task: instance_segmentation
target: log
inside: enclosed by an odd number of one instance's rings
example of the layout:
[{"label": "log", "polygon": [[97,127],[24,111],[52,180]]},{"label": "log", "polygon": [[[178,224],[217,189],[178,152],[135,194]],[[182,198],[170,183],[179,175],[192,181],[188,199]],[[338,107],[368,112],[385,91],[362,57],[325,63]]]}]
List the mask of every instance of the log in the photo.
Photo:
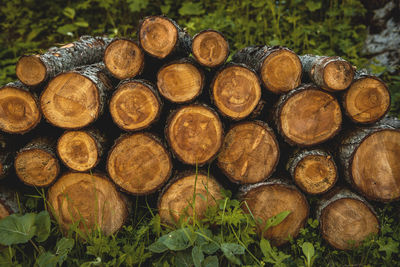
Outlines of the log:
[{"label": "log", "polygon": [[106,235],[111,235],[120,229],[127,219],[129,210],[127,201],[121,193],[117,191],[113,183],[110,182],[107,177],[97,174],[81,173],[73,172],[62,175],[58,181],[49,189],[47,198],[50,210],[65,234],[69,231],[72,225],[76,225],[81,231],[88,234],[93,231],[99,229]]},{"label": "log", "polygon": [[171,57],[176,55],[183,56],[189,56],[191,49],[191,36],[174,21],[164,16],[150,16],[143,19],[139,24],[138,33],[139,43],[145,52],[151,56],[159,59],[163,59],[169,56]]},{"label": "log", "polygon": [[179,174],[166,185],[161,193],[160,192],[158,203],[158,209],[161,221],[171,225],[178,225],[187,221],[191,222],[194,216],[196,220],[204,219],[207,208],[217,204],[219,199],[223,199],[221,192],[222,188],[219,184],[213,177],[202,172],[183,172]]},{"label": "log", "polygon": [[302,66],[298,56],[291,50],[285,47],[270,47],[263,45],[265,46],[250,46],[238,51],[232,58],[232,62],[242,63],[257,71],[261,79],[263,84],[267,90],[275,94],[281,94],[286,93],[299,86],[301,82]]},{"label": "log", "polygon": [[110,43],[109,43],[104,52],[104,56],[103,60],[106,68],[111,74],[111,75],[120,80],[137,77],[135,76],[140,75],[143,70],[145,61],[144,58],[144,53],[141,49],[137,43],[129,39],[120,38],[116,38]]},{"label": "log", "polygon": [[[0,220],[6,217],[11,214],[20,212],[19,199],[17,196],[18,193],[16,192],[14,188],[8,187],[9,186],[0,185]],[[1,250],[1,245],[0,248]]]},{"label": "log", "polygon": [[[282,179],[276,178],[270,178],[268,181],[246,186],[242,186],[239,190],[239,199],[248,203],[242,205],[244,212],[252,214],[255,218],[258,225],[257,229],[260,235],[269,240],[275,246],[279,246],[288,242],[290,238],[295,238],[299,233],[300,229],[304,227],[309,214],[309,207],[306,197],[294,186],[289,184]],[[286,211],[290,211],[290,213],[281,223],[276,226],[271,227],[265,231],[266,221],[270,218]]]},{"label": "log", "polygon": [[244,65],[231,63],[225,66],[217,72],[211,86],[213,103],[218,109],[220,113],[224,116],[234,120],[240,120],[245,118],[250,115],[257,106],[261,98],[261,87],[260,82],[256,73]]},{"label": "log", "polygon": [[29,91],[21,82],[17,81],[8,84],[0,88],[0,130],[7,133],[16,134],[23,134],[28,132],[37,126],[41,119],[37,97]]},{"label": "log", "polygon": [[105,151],[106,140],[105,135],[95,128],[77,131],[67,131],[58,139],[57,146],[57,154],[65,166],[66,166],[72,170],[83,172],[93,169],[99,162]]},{"label": "log", "polygon": [[274,119],[279,132],[288,144],[304,147],[320,144],[328,140],[337,134],[341,128],[342,120],[342,116],[340,106],[335,97],[327,92],[321,90],[312,84],[303,84],[303,85],[280,97],[276,105]]},{"label": "log", "polygon": [[52,184],[58,176],[60,171],[60,167],[55,149],[55,140],[49,137],[38,137],[19,150],[16,155],[14,163],[17,177],[24,183],[30,186],[41,187],[46,187]]},{"label": "log", "polygon": [[14,152],[15,151],[11,150],[10,140],[4,136],[5,135],[0,134],[0,180],[8,176],[9,173],[13,166]]},{"label": "log", "polygon": [[308,76],[315,84],[325,90],[332,92],[341,91],[347,89],[350,85],[353,80],[354,74],[354,70],[351,64],[345,60],[337,56],[327,57],[329,56],[321,56],[307,54],[307,55],[299,56],[303,67],[304,74]]},{"label": "log", "polygon": [[126,131],[135,131],[145,129],[159,119],[163,104],[156,90],[152,84],[144,80],[139,80],[129,79],[120,82],[112,96],[110,101],[109,108],[112,119],[118,127]]},{"label": "log", "polygon": [[167,124],[165,128],[165,136],[171,149],[177,158],[183,163],[193,165],[202,165],[213,160],[220,148],[223,142],[223,130],[221,121],[215,111],[205,105],[197,104],[194,104],[182,107],[171,114],[167,121]]},{"label": "log", "polygon": [[37,86],[54,77],[62,72],[71,70],[79,66],[92,64],[101,61],[105,48],[111,39],[104,37],[94,37],[85,35],[80,37],[77,41],[66,45],[59,48],[55,47],[50,48],[47,52],[41,55],[23,55],[18,61],[16,65],[16,74],[19,80],[28,86]]},{"label": "log", "polygon": [[157,78],[157,86],[161,95],[169,101],[175,103],[184,103],[191,102],[200,95],[205,84],[204,74],[189,57],[171,62],[165,65],[158,71]]},{"label": "log", "polygon": [[279,145],[271,128],[266,123],[259,121],[252,121],[250,122],[244,122],[234,125],[225,136],[224,143],[218,157],[217,165],[232,182],[244,184],[251,183],[257,183],[267,179],[274,171],[278,163],[279,157]]},{"label": "log", "polygon": [[208,29],[209,30],[204,30],[196,34],[193,38],[191,47],[193,56],[199,64],[206,67],[213,68],[217,67],[223,64],[226,60],[229,54],[229,44],[228,42],[222,33],[214,30]]},{"label": "log", "polygon": [[368,128],[359,128],[352,131],[346,135],[340,143],[338,150],[338,154],[344,173],[344,177],[357,191],[368,199],[383,202],[388,202],[400,199],[400,164],[398,159],[400,158],[400,130],[388,125],[378,125]]},{"label": "log", "polygon": [[167,181],[171,174],[173,166],[171,158],[168,152],[162,143],[154,136],[148,133],[137,133],[129,135],[124,135],[115,141],[114,145],[109,152],[107,160],[107,170],[111,179],[123,190],[129,194],[138,195],[146,195],[154,192],[162,186]]},{"label": "log", "polygon": [[317,219],[320,223],[320,229],[322,237],[332,246],[337,249],[346,250],[358,247],[368,236],[378,234],[379,230],[379,222],[376,214],[372,206],[367,203],[365,199],[346,189],[340,189],[320,201],[317,208]]},{"label": "log", "polygon": [[375,76],[369,75],[367,73],[357,71],[353,82],[350,87],[345,93],[343,97],[343,106],[345,113],[354,123],[361,124],[370,124],[379,120],[385,116],[389,110],[391,101],[390,93],[386,85],[382,80]]},{"label": "log", "polygon": [[87,126],[97,120],[99,116],[103,113],[106,100],[106,94],[108,90],[112,89],[110,82],[104,74],[104,64],[100,63],[87,66],[79,67],[71,71],[62,73],[53,78],[43,92],[40,98],[40,105],[44,116],[49,123],[57,127],[68,129],[79,129]]},{"label": "log", "polygon": [[331,154],[325,150],[321,149],[303,149],[297,151],[290,157],[286,167],[297,186],[298,186],[305,192],[312,195],[325,193],[334,186],[338,178],[338,170],[335,162]]}]

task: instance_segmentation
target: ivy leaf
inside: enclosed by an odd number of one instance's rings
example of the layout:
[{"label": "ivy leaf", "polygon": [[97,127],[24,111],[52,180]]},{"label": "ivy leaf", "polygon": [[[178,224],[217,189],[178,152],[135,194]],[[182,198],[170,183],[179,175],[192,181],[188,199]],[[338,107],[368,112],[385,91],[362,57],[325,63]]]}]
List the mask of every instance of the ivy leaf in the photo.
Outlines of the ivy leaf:
[{"label": "ivy leaf", "polygon": [[201,267],[201,263],[204,259],[204,255],[202,251],[201,247],[198,246],[194,246],[192,250],[192,256],[195,267]]},{"label": "ivy leaf", "polygon": [[67,17],[71,19],[74,19],[76,13],[74,9],[69,7],[67,7],[63,10],[63,14]]},{"label": "ivy leaf", "polygon": [[179,14],[183,16],[188,15],[188,16],[195,15],[201,15],[205,13],[205,11],[203,8],[202,3],[184,2],[179,10]]},{"label": "ivy leaf", "polygon": [[[171,232],[159,238],[159,241],[163,243],[167,248],[171,250],[176,251],[184,250],[191,246],[191,240],[195,238],[195,235],[187,229],[183,228],[184,229],[179,229]],[[191,237],[190,239],[188,238]]]},{"label": "ivy leaf", "polygon": [[214,255],[215,256],[209,256],[206,258],[205,259],[203,263],[204,263],[204,267],[219,267],[219,264],[218,257]]},{"label": "ivy leaf", "polygon": [[313,1],[308,1],[307,0],[306,5],[309,11],[313,12],[321,8],[322,6],[322,2],[318,1],[311,0]]},{"label": "ivy leaf", "polygon": [[38,214],[37,215],[35,219],[35,225],[37,230],[35,235],[37,236],[36,239],[39,243],[40,242],[46,241],[50,234],[50,227],[51,225],[49,213],[47,211],[43,211]]},{"label": "ivy leaf", "polygon": [[221,249],[227,259],[233,263],[239,265],[241,265],[241,262],[239,258],[234,255],[238,255],[244,254],[245,250],[245,248],[238,244],[234,243],[222,243],[221,245]]},{"label": "ivy leaf", "polygon": [[19,244],[28,242],[31,238],[35,235],[36,231],[35,221],[36,215],[35,213],[29,213],[22,215],[12,214],[0,220],[0,244],[8,246],[15,244]]},{"label": "ivy leaf", "polygon": [[133,12],[138,12],[144,9],[148,6],[149,2],[149,0],[127,0],[128,6],[130,11]]}]

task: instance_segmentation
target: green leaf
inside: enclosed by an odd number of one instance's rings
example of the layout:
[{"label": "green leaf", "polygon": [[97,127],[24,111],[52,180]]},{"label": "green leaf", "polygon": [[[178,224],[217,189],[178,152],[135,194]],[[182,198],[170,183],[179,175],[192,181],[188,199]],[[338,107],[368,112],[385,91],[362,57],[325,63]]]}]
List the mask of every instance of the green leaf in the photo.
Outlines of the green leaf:
[{"label": "green leaf", "polygon": [[188,15],[188,16],[195,15],[201,15],[205,13],[205,11],[203,8],[202,3],[184,2],[179,10],[179,14],[183,16]]},{"label": "green leaf", "polygon": [[162,14],[168,14],[168,13],[170,10],[171,6],[167,4],[168,5],[163,5],[160,7]]},{"label": "green leaf", "polygon": [[39,267],[56,267],[58,262],[58,257],[57,257],[53,254],[50,252],[44,252],[46,253],[42,253],[37,259],[37,263]]},{"label": "green leaf", "polygon": [[175,266],[178,267],[192,267],[194,263],[193,262],[192,255],[191,257],[190,253],[180,251],[180,252],[177,253],[175,259]]},{"label": "green leaf", "polygon": [[75,15],[76,14],[74,9],[69,7],[67,7],[63,10],[63,14],[67,17],[71,19],[74,19]]},{"label": "green leaf", "polygon": [[127,0],[128,6],[130,11],[132,12],[136,12],[140,11],[144,9],[148,6],[149,2],[149,0]]},{"label": "green leaf", "polygon": [[161,253],[167,251],[168,249],[169,248],[165,245],[159,240],[157,240],[157,241],[151,244],[148,248],[151,252],[157,253]]},{"label": "green leaf", "polygon": [[56,254],[58,257],[58,262],[60,266],[67,258],[69,252],[71,251],[75,244],[75,242],[73,239],[65,238],[64,237],[58,241],[56,245]]},{"label": "green leaf", "polygon": [[221,245],[221,249],[227,259],[233,263],[239,265],[241,265],[241,260],[234,255],[239,255],[244,254],[245,250],[246,249],[242,246],[238,244],[234,243],[222,243]]},{"label": "green leaf", "polygon": [[62,34],[64,35],[73,36],[73,32],[77,30],[77,26],[73,24],[67,24],[57,28],[57,32]]},{"label": "green leaf", "polygon": [[311,0],[306,2],[306,7],[307,7],[309,11],[313,12],[321,8],[322,6],[322,2],[320,1]]},{"label": "green leaf", "polygon": [[29,213],[22,215],[12,214],[0,220],[0,244],[8,246],[15,244],[19,244],[28,242],[31,238],[35,235],[36,231],[35,221],[36,215],[35,213]]},{"label": "green leaf", "polygon": [[73,25],[76,25],[78,27],[87,28],[89,26],[88,22],[84,21],[77,21],[73,23],[75,24]]},{"label": "green leaf", "polygon": [[192,256],[195,267],[201,267],[201,263],[204,259],[204,255],[202,251],[201,247],[198,246],[194,246],[192,250]]},{"label": "green leaf", "polygon": [[220,248],[216,243],[212,242],[211,243],[202,245],[201,247],[203,252],[209,255],[213,254]]},{"label": "green leaf", "polygon": [[49,213],[47,211],[43,211],[38,214],[37,215],[35,220],[36,232],[36,240],[39,242],[41,242],[46,241],[50,234],[50,227],[51,225]]},{"label": "green leaf", "polygon": [[219,267],[219,264],[218,257],[214,255],[215,256],[210,256],[206,257],[203,263],[204,263],[204,267]]},{"label": "green leaf", "polygon": [[196,235],[186,228],[182,228],[171,232],[159,238],[159,241],[163,243],[169,249],[175,251],[185,250],[186,249],[192,245],[191,240],[194,240],[195,236]]},{"label": "green leaf", "polygon": [[268,230],[271,226],[272,227],[279,225],[291,212],[292,211],[284,211],[272,217],[267,220],[266,225],[264,228],[264,231]]},{"label": "green leaf", "polygon": [[260,248],[264,256],[264,257],[268,258],[270,254],[272,249],[270,244],[269,241],[263,238],[262,238],[260,242]]},{"label": "green leaf", "polygon": [[379,246],[379,251],[383,251],[386,253],[386,257],[387,259],[391,258],[392,253],[398,253],[399,251],[398,246],[399,248],[399,243],[394,241],[393,239],[389,237],[387,243],[383,242],[385,241],[378,240],[377,242]]},{"label": "green leaf", "polygon": [[312,264],[312,259],[315,254],[315,250],[313,244],[312,244],[308,242],[304,242],[302,245],[302,249],[304,256],[305,254],[307,266],[311,266]]}]

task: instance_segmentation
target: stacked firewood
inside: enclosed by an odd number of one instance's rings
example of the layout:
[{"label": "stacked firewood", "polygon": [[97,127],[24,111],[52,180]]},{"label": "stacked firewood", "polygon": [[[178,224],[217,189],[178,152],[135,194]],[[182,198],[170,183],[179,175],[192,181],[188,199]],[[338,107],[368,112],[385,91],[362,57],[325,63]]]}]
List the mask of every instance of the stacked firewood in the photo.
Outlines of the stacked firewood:
[{"label": "stacked firewood", "polygon": [[[400,133],[397,120],[384,117],[390,108],[390,96],[387,86],[378,78],[355,68],[348,61],[336,56],[298,55],[287,47],[250,46],[238,51],[228,63],[229,45],[221,32],[206,29],[192,37],[172,20],[162,16],[150,16],[140,23],[137,41],[126,38],[115,38],[82,36],[79,40],[59,48],[50,48],[45,54],[21,56],[16,66],[17,81],[0,88],[0,142],[0,177],[17,176],[25,185],[48,188],[47,199],[53,215],[66,231],[72,223],[80,222],[81,229],[90,229],[97,225],[107,234],[112,234],[122,226],[129,213],[129,199],[125,194],[136,195],[159,194],[159,214],[165,223],[174,224],[191,219],[194,212],[200,220],[209,205],[215,205],[222,197],[222,185],[234,191],[240,185],[237,197],[247,203],[242,208],[261,220],[259,231],[275,245],[281,245],[297,235],[311,213],[306,195],[321,195],[316,212],[322,235],[332,246],[343,250],[358,245],[366,236],[379,231],[379,224],[372,206],[366,201],[390,202],[400,198]],[[279,225],[263,231],[266,219],[284,211],[290,211],[289,216]],[[5,216],[11,212],[4,197],[0,205],[0,215]]]}]

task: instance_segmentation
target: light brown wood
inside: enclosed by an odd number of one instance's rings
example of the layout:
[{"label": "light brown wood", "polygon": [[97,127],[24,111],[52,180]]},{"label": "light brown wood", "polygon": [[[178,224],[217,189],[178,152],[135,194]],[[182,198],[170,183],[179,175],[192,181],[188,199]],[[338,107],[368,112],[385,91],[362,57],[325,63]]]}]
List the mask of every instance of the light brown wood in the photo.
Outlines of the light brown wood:
[{"label": "light brown wood", "polygon": [[116,39],[108,45],[104,53],[104,63],[106,67],[113,76],[120,80],[128,78],[132,78],[140,74],[144,66],[144,54],[137,44],[131,40],[125,39]]},{"label": "light brown wood", "polygon": [[384,116],[390,108],[390,94],[385,84],[380,80],[372,76],[368,76],[356,80],[349,88],[344,97],[343,105],[346,113],[353,122],[364,124],[375,122]]},{"label": "light brown wood", "polygon": [[0,130],[5,132],[14,134],[18,133],[22,134],[27,132],[33,129],[40,122],[41,116],[36,98],[28,91],[17,87],[12,84],[10,84],[0,88]]},{"label": "light brown wood", "polygon": [[235,125],[226,135],[221,151],[218,156],[218,165],[228,177],[234,182],[243,184],[260,182],[268,178],[274,171],[279,159],[279,145],[272,130],[264,123],[258,121],[256,122],[246,122]]},{"label": "light brown wood", "polygon": [[337,200],[327,206],[322,212],[320,220],[321,233],[323,237],[329,244],[338,249],[344,250],[359,246],[363,240],[372,234],[377,234],[379,231],[379,223],[376,217],[369,207],[359,200],[348,198],[344,198]]},{"label": "light brown wood", "polygon": [[193,38],[192,47],[192,53],[197,62],[202,65],[208,67],[216,67],[224,63],[227,58],[229,54],[229,45],[227,41],[222,34],[216,31],[210,30],[206,30],[199,33]]},{"label": "light brown wood", "polygon": [[125,191],[131,194],[140,195],[149,194],[155,191],[159,188],[167,181],[171,174],[172,170],[172,161],[167,151],[161,143],[156,138],[149,134],[145,133],[138,133],[130,135],[126,135],[117,140],[115,144],[109,153],[107,161],[107,169],[111,179],[120,187]]},{"label": "light brown wood", "polygon": [[128,131],[140,130],[148,127],[157,120],[160,114],[162,106],[162,103],[152,86],[140,80],[129,80],[121,83],[117,88],[110,101],[109,109],[113,120],[116,125],[122,129]]},{"label": "light brown wood", "polygon": [[284,211],[290,211],[290,214],[279,224],[270,228],[263,233],[264,238],[268,239],[273,245],[278,246],[282,245],[288,242],[290,238],[295,238],[298,234],[300,229],[303,228],[308,217],[309,211],[309,207],[306,199],[303,194],[294,187],[283,184],[275,183],[271,182],[266,184],[262,183],[256,185],[244,193],[241,197],[242,200],[246,201],[247,205],[241,205],[245,212],[249,212],[248,207],[256,220],[259,218],[263,221],[258,226],[258,231],[261,235],[268,219]]},{"label": "light brown wood", "polygon": [[332,61],[326,65],[323,71],[323,79],[327,89],[328,87],[332,91],[337,91],[344,90],[349,87],[352,81],[354,76],[354,72],[352,68],[351,64],[346,61]]},{"label": "light brown wood", "polygon": [[40,59],[40,55],[31,55],[29,56],[24,56],[19,59],[16,66],[16,74],[19,79],[25,84],[31,86],[39,85],[41,83],[46,79],[47,71],[46,67]]},{"label": "light brown wood", "polygon": [[234,64],[236,65],[229,65],[216,74],[216,76],[212,85],[212,95],[215,105],[222,114],[232,119],[239,120],[244,118],[251,114],[251,112],[255,109],[261,98],[261,87],[257,75],[252,71],[244,66]]},{"label": "light brown wood", "polygon": [[157,75],[157,86],[160,93],[167,99],[172,102],[178,103],[182,103],[194,100],[201,92],[204,85],[204,76],[202,72],[194,65],[188,61],[177,61],[179,62],[172,63],[162,67]]},{"label": "light brown wood", "polygon": [[[10,215],[10,211],[8,209],[1,201],[0,199],[0,220]],[[1,250],[1,246],[0,244],[0,248]]]},{"label": "light brown wood", "polygon": [[222,188],[215,179],[204,174],[200,173],[192,173],[179,176],[182,177],[175,180],[168,185],[160,196],[158,204],[158,208],[160,217],[163,222],[173,225],[175,225],[180,222],[192,221],[193,214],[198,221],[204,218],[207,208],[212,205],[216,205],[216,201],[223,198],[221,192]]},{"label": "light brown wood", "polygon": [[170,146],[178,159],[187,164],[196,165],[196,164],[201,165],[212,160],[221,147],[223,140],[223,133],[222,124],[217,114],[207,107],[202,105],[189,105],[181,108],[174,113],[169,119],[165,130],[165,134]]},{"label": "light brown wood", "polygon": [[106,235],[111,235],[121,228],[128,216],[128,207],[126,201],[109,180],[97,174],[81,173],[66,173],[49,189],[47,198],[49,205],[49,209],[65,233],[67,233],[71,226],[75,224],[79,229],[85,233],[89,233],[94,230],[99,229]]}]

